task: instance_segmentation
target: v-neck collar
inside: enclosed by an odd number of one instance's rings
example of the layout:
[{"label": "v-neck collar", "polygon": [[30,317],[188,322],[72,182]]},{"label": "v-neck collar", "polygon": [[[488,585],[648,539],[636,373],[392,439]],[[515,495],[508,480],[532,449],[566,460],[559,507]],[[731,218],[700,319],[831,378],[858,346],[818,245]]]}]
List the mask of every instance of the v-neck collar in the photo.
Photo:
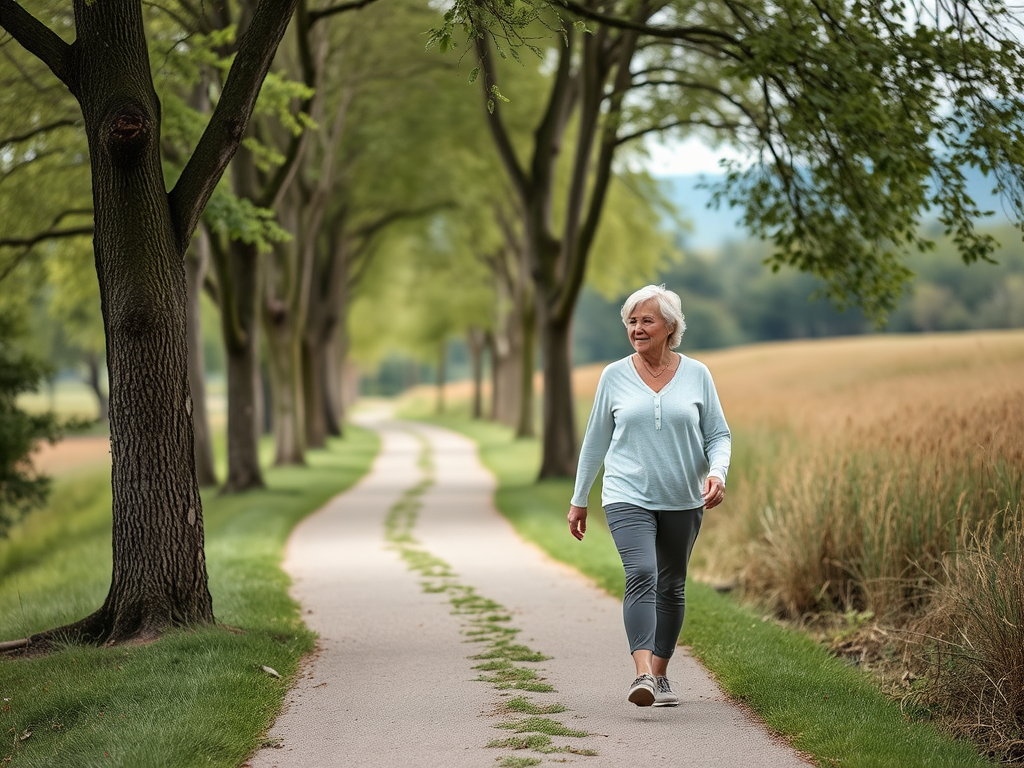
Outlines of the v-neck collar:
[{"label": "v-neck collar", "polygon": [[655,396],[659,396],[666,392],[674,383],[682,368],[686,358],[680,353],[674,352],[679,358],[679,362],[671,378],[667,380],[664,386],[658,390],[653,389],[643,378],[637,368],[633,359],[634,355],[632,353],[627,359],[627,363],[637,382],[646,390]]}]

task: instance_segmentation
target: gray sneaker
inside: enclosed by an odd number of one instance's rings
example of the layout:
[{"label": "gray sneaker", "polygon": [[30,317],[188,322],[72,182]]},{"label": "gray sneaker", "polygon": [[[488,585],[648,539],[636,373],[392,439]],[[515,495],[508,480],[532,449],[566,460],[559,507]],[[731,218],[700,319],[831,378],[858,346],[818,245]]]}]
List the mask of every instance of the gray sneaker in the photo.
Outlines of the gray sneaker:
[{"label": "gray sneaker", "polygon": [[655,682],[655,700],[653,706],[659,707],[666,706],[676,706],[679,702],[679,698],[673,691],[667,677],[659,676]]},{"label": "gray sneaker", "polygon": [[651,706],[655,701],[656,697],[655,693],[656,687],[656,683],[654,677],[648,674],[643,674],[635,679],[630,688],[628,695],[628,701],[638,706]]}]

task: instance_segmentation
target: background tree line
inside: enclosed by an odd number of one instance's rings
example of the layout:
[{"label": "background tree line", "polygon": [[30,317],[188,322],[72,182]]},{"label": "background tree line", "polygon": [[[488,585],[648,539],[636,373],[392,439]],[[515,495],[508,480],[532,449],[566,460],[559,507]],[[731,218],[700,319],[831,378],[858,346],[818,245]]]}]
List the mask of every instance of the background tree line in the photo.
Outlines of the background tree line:
[{"label": "background tree line", "polygon": [[[755,241],[727,240],[718,248],[693,252],[656,277],[680,293],[688,324],[682,347],[688,350],[705,350],[758,342],[872,333],[904,333],[958,331],[1024,327],[1024,250],[1015,231],[1006,225],[992,230],[1000,244],[993,254],[995,262],[966,267],[951,243],[940,241],[934,253],[914,255],[906,264],[915,274],[882,328],[857,307],[841,310],[828,300],[821,280],[789,268],[774,273],[765,265],[766,247]],[[613,359],[628,350],[616,335],[621,329],[617,310],[627,294],[607,296],[590,289],[583,293],[576,317],[575,358],[579,364]]]}]

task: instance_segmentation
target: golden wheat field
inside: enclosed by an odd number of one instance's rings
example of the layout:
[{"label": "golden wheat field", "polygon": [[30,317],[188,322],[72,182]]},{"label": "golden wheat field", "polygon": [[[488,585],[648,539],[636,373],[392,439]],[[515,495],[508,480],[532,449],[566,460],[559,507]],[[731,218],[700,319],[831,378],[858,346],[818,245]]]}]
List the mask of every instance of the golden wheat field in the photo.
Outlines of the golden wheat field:
[{"label": "golden wheat field", "polygon": [[[820,570],[812,579],[806,571],[790,574],[795,586],[803,579],[802,596],[784,597],[776,607],[791,615],[823,607],[819,598],[883,612],[908,606],[876,603],[873,593],[882,587],[885,601],[908,589],[906,580],[922,563],[939,568],[943,556],[969,528],[1021,502],[1021,477],[1024,472],[1024,332],[992,332],[917,336],[877,336],[763,345],[698,355],[711,368],[734,433],[738,475],[732,507],[721,516],[733,518],[728,542],[719,545],[733,554],[720,568],[735,569],[742,563],[757,589],[768,592],[786,587],[778,572],[756,577],[750,547],[771,544],[771,561],[787,548],[814,561],[804,566]],[[856,590],[848,582],[853,576],[864,583]],[[794,527],[815,526],[803,536]]]},{"label": "golden wheat field", "polygon": [[[1012,451],[1019,460],[1024,442],[1024,331],[957,334],[870,336],[761,344],[718,351],[689,353],[710,367],[730,423],[735,429],[784,428],[810,438],[833,437],[906,445],[933,438],[954,450],[959,441],[988,443],[993,440]],[[574,385],[578,397],[591,399],[603,365],[591,365],[576,370]]]}]

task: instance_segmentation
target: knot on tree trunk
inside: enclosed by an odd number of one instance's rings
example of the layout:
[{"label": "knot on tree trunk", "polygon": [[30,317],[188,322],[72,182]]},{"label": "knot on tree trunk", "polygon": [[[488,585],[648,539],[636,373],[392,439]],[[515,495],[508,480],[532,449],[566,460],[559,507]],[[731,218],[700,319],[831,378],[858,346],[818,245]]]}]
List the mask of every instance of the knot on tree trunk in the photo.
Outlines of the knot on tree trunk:
[{"label": "knot on tree trunk", "polygon": [[283,325],[288,317],[288,305],[279,299],[271,298],[267,300],[266,309],[268,318],[273,325],[278,326]]},{"label": "knot on tree trunk", "polygon": [[108,144],[111,156],[115,161],[134,162],[148,145],[153,133],[153,120],[143,108],[134,104],[126,104],[112,110],[107,120]]}]

